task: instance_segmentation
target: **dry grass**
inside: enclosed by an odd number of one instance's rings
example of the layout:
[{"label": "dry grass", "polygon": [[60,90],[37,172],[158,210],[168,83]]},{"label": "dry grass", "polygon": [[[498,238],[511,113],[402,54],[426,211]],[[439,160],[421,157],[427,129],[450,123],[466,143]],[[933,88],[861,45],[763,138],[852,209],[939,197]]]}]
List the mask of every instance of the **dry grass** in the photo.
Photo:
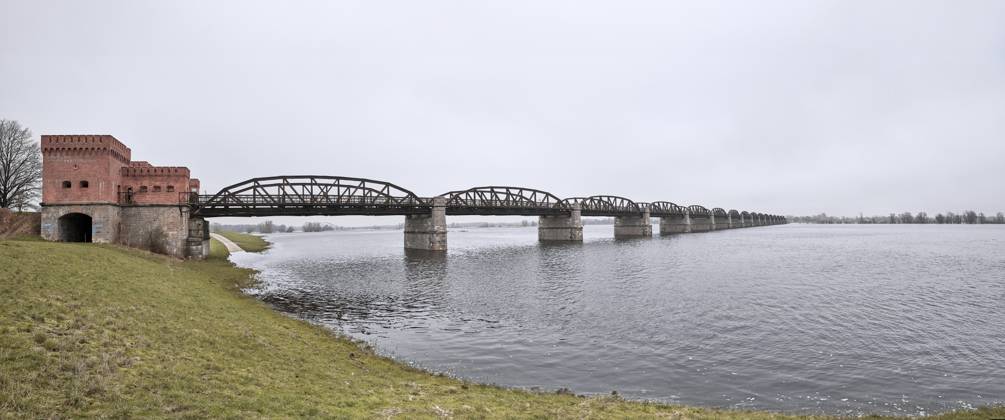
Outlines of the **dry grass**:
[{"label": "dry grass", "polygon": [[[236,268],[222,259],[216,243],[214,258],[204,262],[187,262],[115,246],[0,240],[0,417],[29,418],[62,417],[185,417],[506,418],[589,418],[762,419],[791,417],[761,412],[720,411],[625,401],[615,397],[585,398],[563,393],[537,393],[480,385],[425,373],[375,355],[356,344],[324,330],[276,313],[261,302],[241,294],[238,289],[252,281],[252,272]],[[957,413],[945,419],[1005,417],[1003,408],[979,412]]]}]

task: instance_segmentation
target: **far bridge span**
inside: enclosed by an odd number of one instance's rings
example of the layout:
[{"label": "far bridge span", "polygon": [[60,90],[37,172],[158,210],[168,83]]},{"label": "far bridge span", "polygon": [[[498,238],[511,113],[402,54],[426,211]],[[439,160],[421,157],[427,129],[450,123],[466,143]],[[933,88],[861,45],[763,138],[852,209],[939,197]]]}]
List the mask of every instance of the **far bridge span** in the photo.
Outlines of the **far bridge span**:
[{"label": "far bridge span", "polygon": [[256,178],[231,185],[212,195],[183,192],[183,200],[190,206],[192,217],[257,217],[278,216],[405,215],[404,242],[406,248],[439,251],[447,249],[447,215],[498,215],[539,216],[539,241],[583,241],[581,216],[615,217],[615,238],[646,237],[653,235],[651,217],[660,217],[660,234],[687,233],[788,223],[784,217],[770,214],[714,208],[710,210],[700,205],[683,206],[668,201],[640,202],[614,195],[562,198],[545,191],[524,187],[502,186],[486,186],[448,192],[434,197],[421,197],[408,190],[389,182],[353,177],[299,175]]}]

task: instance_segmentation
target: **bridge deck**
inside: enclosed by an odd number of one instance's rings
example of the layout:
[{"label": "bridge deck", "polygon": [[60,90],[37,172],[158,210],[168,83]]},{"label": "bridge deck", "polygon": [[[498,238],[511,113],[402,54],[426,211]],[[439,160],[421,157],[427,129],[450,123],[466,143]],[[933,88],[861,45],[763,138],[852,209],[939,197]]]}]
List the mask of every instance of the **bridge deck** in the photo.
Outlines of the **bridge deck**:
[{"label": "bridge deck", "polygon": [[724,210],[718,207],[712,210],[696,205],[685,207],[669,202],[637,203],[627,198],[610,195],[600,195],[562,199],[548,192],[524,187],[500,186],[487,186],[449,192],[437,197],[420,197],[408,190],[387,182],[361,178],[330,176],[299,175],[256,178],[229,186],[214,195],[199,195],[195,193],[183,193],[182,199],[190,205],[193,215],[204,217],[383,215],[409,215],[432,214],[434,206],[442,206],[446,215],[485,215],[544,216],[567,215],[578,208],[582,216],[617,217],[639,215],[649,211],[651,217],[677,217],[689,214],[693,217],[751,217],[779,221],[785,220],[779,216]]}]

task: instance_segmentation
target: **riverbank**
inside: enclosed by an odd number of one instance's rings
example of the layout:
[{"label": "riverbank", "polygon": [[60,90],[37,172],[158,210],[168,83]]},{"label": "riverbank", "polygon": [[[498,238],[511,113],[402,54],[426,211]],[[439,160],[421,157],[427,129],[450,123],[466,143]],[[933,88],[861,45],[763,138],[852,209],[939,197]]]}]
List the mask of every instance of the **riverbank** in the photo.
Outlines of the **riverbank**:
[{"label": "riverbank", "polygon": [[[590,417],[753,418],[791,418],[771,413],[724,411],[625,401],[615,397],[583,398],[565,394],[537,393],[474,384],[426,373],[379,356],[326,330],[286,317],[239,291],[252,281],[252,272],[231,265],[216,242],[209,261],[182,261],[116,246],[35,241],[0,241],[0,408],[0,417],[47,417],[55,413],[68,416],[165,417],[283,417],[321,416],[374,417]],[[958,413],[936,418],[957,419],[1005,416],[1005,408],[978,412]]]},{"label": "riverbank", "polygon": [[267,250],[271,245],[260,236],[256,235],[221,230],[213,233],[218,234],[233,242],[243,250],[247,252],[261,252]]}]

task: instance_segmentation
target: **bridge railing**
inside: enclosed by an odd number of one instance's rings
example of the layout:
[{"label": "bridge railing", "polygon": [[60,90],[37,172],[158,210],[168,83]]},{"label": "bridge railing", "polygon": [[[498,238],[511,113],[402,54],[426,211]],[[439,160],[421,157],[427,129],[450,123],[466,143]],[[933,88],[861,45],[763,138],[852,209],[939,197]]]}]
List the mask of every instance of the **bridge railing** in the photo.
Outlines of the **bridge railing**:
[{"label": "bridge railing", "polygon": [[464,199],[466,200],[451,201],[447,203],[447,207],[487,207],[500,208],[504,207],[509,208],[515,207],[522,208],[563,209],[569,208],[562,203],[539,201],[527,201],[500,199]]},{"label": "bridge railing", "polygon": [[199,195],[195,203],[203,207],[213,206],[258,207],[285,206],[312,205],[371,205],[394,206],[429,206],[429,202],[425,199],[409,197],[367,196],[361,195],[325,196],[309,195],[303,196],[293,195],[269,196],[254,194],[222,195],[221,196],[207,195]]}]

